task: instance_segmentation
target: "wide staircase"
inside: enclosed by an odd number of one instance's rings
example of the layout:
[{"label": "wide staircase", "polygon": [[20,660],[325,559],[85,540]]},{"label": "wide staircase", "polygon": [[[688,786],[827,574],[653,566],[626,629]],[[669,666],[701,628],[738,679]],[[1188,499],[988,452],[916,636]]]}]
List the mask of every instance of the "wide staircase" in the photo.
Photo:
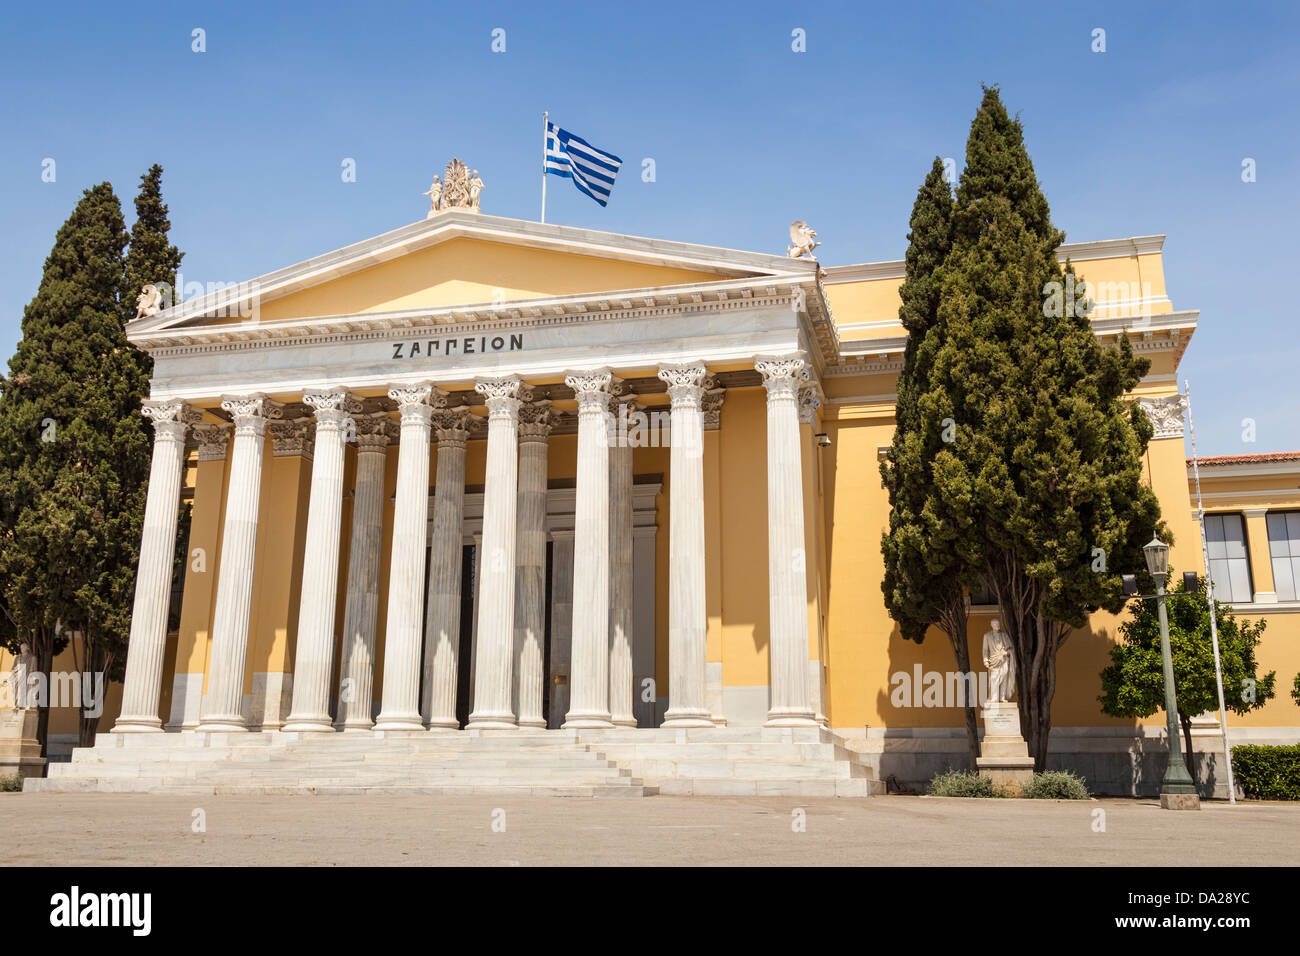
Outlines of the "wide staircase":
[{"label": "wide staircase", "polygon": [[483,794],[604,797],[664,794],[707,795],[866,796],[884,791],[870,769],[822,728],[772,729],[720,728],[695,730],[621,729],[602,731],[465,731],[449,733],[237,734],[100,734],[94,747],[75,749],[70,762],[50,764],[46,778],[28,778],[23,787],[28,792],[130,792],[184,794]]}]

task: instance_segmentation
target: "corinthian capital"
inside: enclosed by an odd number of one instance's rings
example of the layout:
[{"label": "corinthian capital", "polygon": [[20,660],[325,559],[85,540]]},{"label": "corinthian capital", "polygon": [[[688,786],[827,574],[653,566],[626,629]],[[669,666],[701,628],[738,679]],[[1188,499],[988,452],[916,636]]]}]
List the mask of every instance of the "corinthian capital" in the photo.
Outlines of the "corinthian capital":
[{"label": "corinthian capital", "polygon": [[1187,405],[1187,398],[1182,393],[1170,396],[1157,398],[1139,398],[1138,403],[1149,419],[1154,429],[1153,439],[1182,438],[1184,434],[1184,426],[1183,413]]},{"label": "corinthian capital", "polygon": [[755,367],[762,377],[769,399],[787,397],[794,398],[798,388],[808,381],[810,377],[807,360],[801,356],[784,356],[771,358],[760,358],[755,363]]},{"label": "corinthian capital", "polygon": [[611,388],[614,378],[611,371],[607,369],[571,373],[565,376],[565,384],[574,391],[579,407],[579,411],[607,411],[609,399],[613,393]]},{"label": "corinthian capital", "polygon": [[701,362],[660,366],[656,376],[666,383],[671,402],[675,405],[687,404],[692,405],[698,404],[708,383],[707,369]]},{"label": "corinthian capital", "polygon": [[283,418],[283,405],[270,399],[263,395],[250,395],[248,396],[228,396],[221,401],[221,408],[231,415],[235,428],[236,437],[243,435],[262,436],[265,432],[268,421]]}]

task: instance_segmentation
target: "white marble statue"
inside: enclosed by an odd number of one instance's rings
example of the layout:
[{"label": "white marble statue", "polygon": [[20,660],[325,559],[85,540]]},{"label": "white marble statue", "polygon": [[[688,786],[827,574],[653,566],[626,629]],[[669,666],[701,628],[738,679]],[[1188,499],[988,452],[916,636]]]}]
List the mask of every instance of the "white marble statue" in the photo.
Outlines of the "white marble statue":
[{"label": "white marble statue", "polygon": [[35,659],[27,643],[21,643],[19,652],[14,658],[9,677],[10,689],[14,703],[14,710],[24,710],[29,706],[28,701],[29,692],[28,681],[31,668],[35,664]]},{"label": "white marble statue", "polygon": [[470,202],[472,208],[479,209],[480,194],[484,187],[483,181],[479,178],[478,170],[474,170],[471,175],[468,183]]},{"label": "white marble statue", "polygon": [[154,315],[160,311],[161,293],[154,284],[145,284],[137,298],[137,312],[135,318],[137,319]]},{"label": "white marble statue", "polygon": [[998,619],[994,619],[991,624],[991,629],[983,635],[982,653],[983,661],[988,673],[988,702],[1008,702],[1015,692],[1015,653],[1010,636],[1002,630]]},{"label": "white marble statue", "polygon": [[813,258],[812,253],[821,243],[816,241],[817,233],[805,221],[799,220],[791,224],[790,229],[791,244],[787,249],[787,256],[794,258],[804,257]]},{"label": "white marble statue", "polygon": [[430,197],[430,210],[425,218],[432,218],[440,209],[443,187],[438,176],[435,175],[429,190],[422,194]]}]

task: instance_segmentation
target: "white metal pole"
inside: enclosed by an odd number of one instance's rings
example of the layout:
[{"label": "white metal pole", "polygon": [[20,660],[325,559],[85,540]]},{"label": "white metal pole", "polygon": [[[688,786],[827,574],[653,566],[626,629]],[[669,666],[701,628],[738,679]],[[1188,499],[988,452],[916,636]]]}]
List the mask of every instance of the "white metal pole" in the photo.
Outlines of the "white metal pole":
[{"label": "white metal pole", "polygon": [[549,134],[549,116],[548,112],[544,112],[543,117],[543,154],[542,177],[542,184],[541,223],[545,223],[546,198],[547,180],[547,150]]},{"label": "white metal pole", "polygon": [[1208,547],[1204,521],[1205,515],[1201,490],[1194,426],[1191,407],[1190,384],[1185,378],[1185,392],[1187,403],[1187,416],[1191,441],[1193,469],[1198,501],[1198,518],[1206,577],[1208,601],[1219,704],[1219,714],[1227,772],[1228,795],[1230,804],[1235,805],[1235,783],[1232,765],[1223,685],[1213,587],[1213,583],[1209,573]]}]

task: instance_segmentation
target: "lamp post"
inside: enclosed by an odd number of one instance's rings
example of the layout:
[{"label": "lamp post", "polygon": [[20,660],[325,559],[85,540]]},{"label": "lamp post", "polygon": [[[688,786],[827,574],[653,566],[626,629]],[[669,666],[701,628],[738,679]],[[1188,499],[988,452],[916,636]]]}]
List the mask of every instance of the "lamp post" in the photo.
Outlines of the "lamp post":
[{"label": "lamp post", "polygon": [[1160,799],[1161,807],[1167,809],[1199,809],[1200,805],[1195,785],[1188,772],[1183,759],[1177,717],[1176,693],[1167,618],[1165,584],[1168,571],[1168,546],[1155,537],[1143,548],[1147,565],[1156,587],[1169,750],[1168,764],[1162,781]]}]

